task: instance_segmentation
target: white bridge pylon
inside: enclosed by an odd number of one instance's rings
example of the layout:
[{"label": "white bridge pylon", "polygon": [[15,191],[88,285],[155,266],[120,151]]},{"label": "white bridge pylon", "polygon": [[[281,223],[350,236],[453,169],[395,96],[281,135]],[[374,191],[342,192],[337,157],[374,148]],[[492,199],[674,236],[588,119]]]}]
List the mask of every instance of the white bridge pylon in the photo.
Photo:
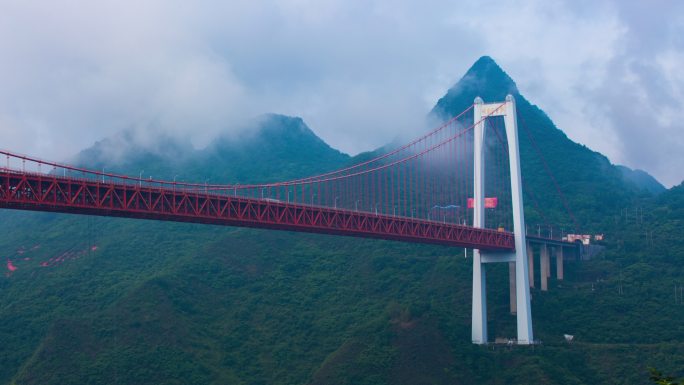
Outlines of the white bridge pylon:
[{"label": "white bridge pylon", "polygon": [[533,337],[529,285],[528,260],[524,234],[525,230],[518,135],[515,99],[509,94],[504,102],[485,104],[479,96],[474,100],[474,212],[473,227],[480,228],[485,227],[485,208],[484,203],[485,193],[485,153],[484,149],[485,122],[482,117],[503,116],[508,146],[512,200],[513,228],[515,243],[515,253],[487,252],[474,249],[473,256],[472,326],[472,341],[475,345],[488,343],[487,326],[486,283],[486,263],[515,262],[515,270],[517,318],[517,344],[533,344]]}]

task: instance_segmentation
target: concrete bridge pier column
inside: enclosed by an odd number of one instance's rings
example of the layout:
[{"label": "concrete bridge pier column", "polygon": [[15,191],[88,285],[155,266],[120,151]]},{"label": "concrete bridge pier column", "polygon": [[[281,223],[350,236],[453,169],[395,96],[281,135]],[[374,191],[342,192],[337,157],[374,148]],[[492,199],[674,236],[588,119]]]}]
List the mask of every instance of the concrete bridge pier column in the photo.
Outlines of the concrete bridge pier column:
[{"label": "concrete bridge pier column", "polygon": [[563,254],[563,249],[562,245],[557,247],[556,258],[556,276],[558,280],[563,280],[563,265],[564,261]]},{"label": "concrete bridge pier column", "polygon": [[526,241],[526,246],[528,258],[529,283],[529,287],[534,288],[534,255],[533,248],[530,242]]},{"label": "concrete bridge pier column", "polygon": [[549,256],[548,247],[546,244],[542,244],[540,248],[540,267],[541,289],[543,291],[547,291],[548,289],[549,265]]}]

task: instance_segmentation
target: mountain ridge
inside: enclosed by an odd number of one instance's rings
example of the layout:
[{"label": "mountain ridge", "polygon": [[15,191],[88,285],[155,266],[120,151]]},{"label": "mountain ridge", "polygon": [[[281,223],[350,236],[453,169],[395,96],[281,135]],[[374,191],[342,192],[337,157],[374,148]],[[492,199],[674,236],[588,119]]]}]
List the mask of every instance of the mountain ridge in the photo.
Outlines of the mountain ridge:
[{"label": "mountain ridge", "polygon": [[[132,134],[126,131],[99,141],[92,146],[82,151],[74,157],[73,163],[97,170],[104,168],[109,171],[136,176],[142,169],[145,175],[153,175],[157,178],[171,180],[175,177],[182,181],[200,183],[208,179],[215,183],[226,183],[266,182],[262,178],[273,180],[295,178],[301,176],[288,171],[289,165],[294,162],[305,169],[297,171],[313,174],[330,170],[330,166],[346,164],[352,158],[338,150],[334,149],[317,136],[300,117],[294,117],[280,114],[268,113],[256,117],[238,129],[224,132],[208,143],[204,148],[196,149],[187,141],[169,136],[161,136],[159,142],[152,147],[137,143]],[[258,154],[272,164],[268,171],[254,169],[250,158]],[[107,162],[100,154],[117,153],[113,161]],[[162,149],[168,149],[169,153],[163,153]],[[316,160],[309,159],[312,155]],[[131,147],[124,148],[126,144]]]},{"label": "mountain ridge", "polygon": [[[110,146],[121,152],[122,143],[129,142],[133,149],[132,163],[140,163],[144,160],[150,163],[148,173],[154,172],[172,178],[175,174],[174,169],[191,167],[199,179],[211,178],[215,183],[259,182],[246,174],[238,172],[206,173],[200,163],[217,162],[220,166],[237,160],[220,155],[222,151],[227,154],[257,152],[275,152],[284,159],[292,156],[285,151],[277,151],[291,143],[296,147],[294,152],[301,154],[311,148],[316,156],[323,156],[331,165],[337,162],[347,164],[368,159],[397,145],[389,143],[369,152],[363,152],[352,157],[346,156],[323,141],[308,127],[302,118],[266,112],[236,131],[220,134],[203,149],[194,149],[188,143],[162,135],[152,150],[136,144],[129,133],[102,140],[75,157],[77,164],[90,163],[98,169],[105,166],[100,153],[109,154],[105,144],[111,142]],[[577,158],[578,154],[586,159],[581,163],[589,166],[587,171],[577,171],[578,175],[602,170],[609,172],[611,188],[618,196],[625,189],[634,193],[642,191],[655,195],[665,189],[661,184],[649,174],[641,170],[631,170],[619,165],[614,165],[603,155],[569,139],[538,106],[532,104],[520,93],[514,80],[489,56],[481,56],[465,73],[436,103],[428,115],[432,120],[445,121],[466,109],[478,95],[487,101],[503,100],[508,93],[514,94],[518,106],[520,143],[523,154],[523,174],[538,173],[539,169],[548,168],[543,164],[548,160],[539,158],[534,147],[539,147],[546,152],[542,157],[549,157],[559,150],[564,153],[559,162],[561,168],[572,168],[573,164],[563,160]],[[280,144],[265,150],[252,145],[254,141],[262,140],[267,136],[275,136]],[[545,183],[535,183],[543,178],[539,174],[527,178],[537,187],[550,182],[547,174]],[[119,167],[133,175],[139,171],[120,161]],[[544,202],[555,207],[556,217],[560,216],[559,202]],[[541,147],[532,142],[538,136],[544,142]],[[161,148],[172,152],[171,156],[160,155]],[[543,145],[560,146],[547,152]],[[529,212],[537,222],[541,220],[535,213]],[[339,153],[328,158],[330,150]],[[249,164],[241,160],[236,164]],[[308,172],[315,173],[317,169],[313,168]],[[120,136],[126,137],[125,141],[119,140]],[[567,175],[560,178],[568,181]],[[589,183],[598,184],[595,179]],[[163,162],[167,166],[158,166]],[[534,164],[528,168],[525,164]],[[272,161],[277,162],[275,156]]]},{"label": "mountain ridge", "polygon": [[634,184],[639,188],[647,191],[653,194],[660,194],[668,189],[663,185],[654,177],[644,170],[638,169],[632,169],[626,166],[620,165],[615,165],[622,173],[624,179]]}]

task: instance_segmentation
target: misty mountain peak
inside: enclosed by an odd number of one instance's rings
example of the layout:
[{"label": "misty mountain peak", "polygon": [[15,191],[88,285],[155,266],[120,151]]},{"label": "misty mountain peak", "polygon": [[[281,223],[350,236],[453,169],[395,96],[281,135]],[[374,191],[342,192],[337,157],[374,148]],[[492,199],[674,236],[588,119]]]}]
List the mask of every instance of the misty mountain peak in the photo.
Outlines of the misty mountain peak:
[{"label": "misty mountain peak", "polygon": [[299,176],[294,174],[292,170],[299,169],[302,175],[311,175],[347,161],[350,157],[332,148],[316,135],[301,118],[272,113],[267,113],[254,118],[238,133],[228,133],[215,139],[200,155],[198,164],[225,165],[224,173],[216,173],[215,180],[259,181],[255,176],[268,175],[275,180],[282,180]]},{"label": "misty mountain peak", "polygon": [[438,101],[431,114],[436,117],[443,120],[450,118],[454,110],[459,109],[455,106],[466,106],[472,103],[475,97],[479,96],[483,98],[485,102],[490,102],[499,100],[503,101],[507,94],[519,95],[519,93],[516,85],[512,78],[489,56],[482,56],[471,66],[463,77],[452,87],[448,90],[447,94]]},{"label": "misty mountain peak", "polygon": [[287,146],[288,143],[304,142],[309,143],[324,144],[300,117],[296,117],[273,113],[265,113],[249,121],[246,126],[236,132],[232,131],[227,132],[214,140],[209,147],[219,151],[234,151],[246,146],[250,146],[256,143],[266,146]]},{"label": "misty mountain peak", "polygon": [[485,86],[492,85],[503,86],[508,92],[506,93],[518,93],[517,86],[511,77],[489,56],[482,56],[474,63],[466,73],[461,81],[462,82],[470,80],[478,80],[486,83],[477,86]]},{"label": "misty mountain peak", "polygon": [[302,118],[273,113],[262,114],[258,119],[258,127],[261,132],[274,134],[275,133],[297,135],[316,136],[312,130],[305,123]]},{"label": "misty mountain peak", "polygon": [[102,167],[123,166],[142,162],[143,160],[156,159],[174,160],[182,158],[192,152],[192,146],[189,141],[174,137],[166,133],[148,130],[141,130],[127,129],[118,132],[111,136],[102,139],[96,142],[90,147],[80,152],[69,162],[78,165],[86,165],[97,169]]}]

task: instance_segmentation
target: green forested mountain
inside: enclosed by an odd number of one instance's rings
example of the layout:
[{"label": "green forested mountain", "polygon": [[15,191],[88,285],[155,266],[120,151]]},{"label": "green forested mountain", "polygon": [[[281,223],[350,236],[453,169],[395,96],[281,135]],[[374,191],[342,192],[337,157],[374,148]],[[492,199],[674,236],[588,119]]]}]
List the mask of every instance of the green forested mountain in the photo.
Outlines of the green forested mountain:
[{"label": "green forested mountain", "polygon": [[[535,347],[491,348],[470,345],[471,261],[458,249],[372,240],[211,226],[10,211],[0,212],[0,255],[17,267],[0,279],[0,383],[31,384],[491,384],[641,384],[648,381],[648,365],[680,377],[684,375],[684,304],[675,298],[675,285],[684,285],[684,246],[681,236],[684,213],[684,186],[678,186],[655,197],[629,181],[603,156],[569,140],[543,113],[520,95],[512,80],[489,58],[484,57],[437,104],[432,115],[444,119],[466,108],[478,94],[488,101],[501,100],[509,91],[516,95],[519,111],[582,226],[606,233],[606,252],[593,261],[567,263],[565,282],[552,279],[549,292],[532,291],[535,334],[544,344]],[[200,182],[244,182],[288,179],[334,169],[355,161],[325,144],[299,119],[270,114],[258,120],[239,138],[226,134],[201,150],[168,138],[158,148],[135,147],[131,137],[106,140],[78,155],[77,162],[98,168],[137,175],[143,168],[146,175]],[[521,129],[524,179],[551,217],[561,222],[568,220],[530,140]],[[508,312],[507,267],[494,265],[488,272],[489,331],[492,337],[514,337],[515,319]],[[571,346],[563,341],[563,333],[576,335]],[[527,206],[528,218],[535,220],[535,210]]]}]

